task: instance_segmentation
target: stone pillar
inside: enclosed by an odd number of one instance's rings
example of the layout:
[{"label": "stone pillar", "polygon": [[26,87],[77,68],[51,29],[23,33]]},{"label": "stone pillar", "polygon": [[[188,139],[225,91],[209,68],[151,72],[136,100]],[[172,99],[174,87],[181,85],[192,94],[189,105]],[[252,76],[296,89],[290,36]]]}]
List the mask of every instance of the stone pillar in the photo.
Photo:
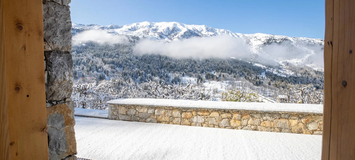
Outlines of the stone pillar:
[{"label": "stone pillar", "polygon": [[73,71],[72,69],[73,65],[71,53],[71,26],[72,28],[69,4],[72,0],[43,0],[43,15],[44,43],[44,47],[46,82],[46,92],[47,114],[47,123],[49,155],[49,160],[70,159],[75,159],[76,149],[76,144],[74,128],[75,123],[74,116],[74,108],[70,99],[73,83]]}]

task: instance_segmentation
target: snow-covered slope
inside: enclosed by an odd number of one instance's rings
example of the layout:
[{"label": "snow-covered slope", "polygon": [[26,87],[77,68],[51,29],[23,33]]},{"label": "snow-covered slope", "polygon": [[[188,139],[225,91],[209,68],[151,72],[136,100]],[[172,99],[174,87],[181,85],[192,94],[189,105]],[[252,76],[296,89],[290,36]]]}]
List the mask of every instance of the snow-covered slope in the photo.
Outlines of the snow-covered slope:
[{"label": "snow-covered slope", "polygon": [[246,34],[236,33],[223,29],[218,29],[202,25],[188,25],[176,22],[141,22],[122,26],[118,25],[110,25],[106,26],[94,25],[73,24],[72,29],[73,41],[79,41],[75,39],[76,35],[84,31],[90,31],[94,30],[99,31],[103,31],[106,33],[114,35],[123,35],[139,37],[141,39],[161,40],[168,42],[179,41],[196,37],[210,37],[222,35],[226,35],[243,40],[244,43],[250,53],[250,56],[253,61],[260,62],[266,64],[271,64],[278,63],[282,65],[303,65],[311,67],[315,69],[322,70],[323,66],[323,40],[299,37],[291,37],[259,33],[253,34]]}]

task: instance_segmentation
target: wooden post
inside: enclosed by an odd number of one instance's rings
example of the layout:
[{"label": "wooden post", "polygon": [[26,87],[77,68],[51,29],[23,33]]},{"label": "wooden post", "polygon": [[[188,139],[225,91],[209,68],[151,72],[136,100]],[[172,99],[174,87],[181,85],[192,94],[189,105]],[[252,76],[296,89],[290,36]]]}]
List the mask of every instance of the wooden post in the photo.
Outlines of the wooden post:
[{"label": "wooden post", "polygon": [[322,154],[322,159],[325,160],[354,160],[355,158],[355,86],[355,16],[355,2],[352,0],[326,0],[326,28],[324,53],[325,61],[325,94],[324,117],[323,149]]},{"label": "wooden post", "polygon": [[3,10],[3,1],[1,0],[0,3],[0,159],[3,160],[8,160],[9,158],[9,136],[8,119],[7,115],[8,115],[7,107],[6,86],[6,73],[5,63],[4,42],[4,26],[3,19],[4,21]]},{"label": "wooden post", "polygon": [[331,96],[332,90],[331,84],[332,76],[332,66],[333,44],[333,6],[334,0],[326,0],[326,11],[325,15],[326,19],[325,30],[324,51],[324,68],[325,66],[324,73],[324,82],[325,80],[324,89],[324,108],[323,113],[324,117],[323,124],[323,135],[322,158],[323,160],[327,160],[329,159],[330,147],[330,134],[331,126],[332,100]]},{"label": "wooden post", "polygon": [[2,0],[3,4],[5,29],[4,35],[6,68],[6,86],[9,132],[10,159],[14,159],[43,160],[48,159],[48,147],[46,127],[47,118],[46,115],[45,88],[44,65],[43,30],[43,21],[42,0]]}]

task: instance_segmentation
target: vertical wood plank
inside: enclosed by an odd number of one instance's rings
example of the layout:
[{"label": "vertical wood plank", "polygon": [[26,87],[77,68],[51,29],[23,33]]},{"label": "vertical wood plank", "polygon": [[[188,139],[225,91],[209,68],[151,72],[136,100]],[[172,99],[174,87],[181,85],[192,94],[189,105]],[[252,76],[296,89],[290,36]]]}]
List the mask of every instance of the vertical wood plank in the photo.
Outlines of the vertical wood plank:
[{"label": "vertical wood plank", "polygon": [[43,39],[43,27],[42,0],[4,0],[5,30],[5,45],[6,67],[7,93],[10,148],[10,159],[33,159],[43,160],[48,159],[48,146],[46,128],[46,114],[45,95],[44,62]]},{"label": "vertical wood plank", "polygon": [[350,73],[355,73],[354,66],[355,61],[353,54],[350,54],[350,50],[355,47],[352,42],[355,37],[355,28],[353,28],[352,23],[355,19],[354,20],[355,13],[352,9],[354,4],[352,0],[343,0],[340,7],[342,12],[340,14],[342,20],[339,25],[343,25],[339,31],[339,36],[343,41],[343,43],[339,43],[339,51],[338,55],[340,58],[338,72],[340,73],[338,81],[346,81],[348,85],[344,86],[338,84],[338,88],[341,93],[338,98],[339,102],[338,101],[339,112],[337,113],[339,116],[337,140],[338,138],[338,151],[337,155],[338,159],[355,159],[355,116],[354,118],[355,110],[354,98],[355,96],[355,75]]},{"label": "vertical wood plank", "polygon": [[8,119],[7,115],[8,115],[7,107],[6,86],[6,81],[5,72],[6,72],[5,63],[4,42],[3,37],[4,39],[3,32],[4,34],[3,11],[3,1],[1,0],[0,3],[0,159],[3,160],[8,160],[9,158],[9,146],[8,123]]},{"label": "vertical wood plank", "polygon": [[[323,147],[322,160],[333,160],[340,159],[351,160],[355,159],[355,116],[354,118],[355,110],[355,61],[354,54],[351,50],[355,50],[355,2],[352,0],[334,0],[333,7],[333,32],[327,29],[330,24],[330,19],[326,17],[326,41],[330,41],[328,39],[331,32],[333,41],[332,56],[327,55],[332,50],[325,47],[325,97],[324,120],[324,126]],[[326,16],[331,13],[331,3],[326,3],[327,7]],[[328,75],[330,71],[331,76]]]},{"label": "vertical wood plank", "polygon": [[332,70],[333,40],[333,22],[334,16],[333,14],[334,0],[326,0],[325,5],[325,16],[326,20],[325,29],[324,52],[324,68],[325,66],[324,73],[324,95],[323,124],[323,132],[322,155],[322,160],[327,160],[329,159],[330,149],[330,143],[331,127],[332,99],[331,100],[332,93],[332,86],[331,88],[332,80]]},{"label": "vertical wood plank", "polygon": [[337,81],[337,78],[339,74],[337,70],[339,63],[338,64],[339,55],[338,57],[339,49],[339,32],[340,24],[339,26],[340,20],[340,15],[339,17],[340,11],[340,0],[334,0],[334,8],[333,37],[333,47],[332,68],[332,85],[331,83],[332,91],[331,99],[332,105],[331,103],[332,108],[331,121],[331,132],[330,145],[330,149],[329,158],[332,159],[336,159],[337,152],[338,148],[337,143],[337,133],[336,133],[338,126],[338,121],[339,117],[337,113],[339,109],[337,106],[338,101],[337,96],[339,90],[333,86],[341,85],[341,82]]}]

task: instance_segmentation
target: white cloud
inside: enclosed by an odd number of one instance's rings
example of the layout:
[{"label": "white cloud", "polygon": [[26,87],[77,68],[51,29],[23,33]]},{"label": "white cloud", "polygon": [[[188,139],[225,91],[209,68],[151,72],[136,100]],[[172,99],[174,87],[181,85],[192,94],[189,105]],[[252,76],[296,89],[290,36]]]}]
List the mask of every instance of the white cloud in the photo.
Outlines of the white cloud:
[{"label": "white cloud", "polygon": [[289,43],[291,42],[283,42],[285,43],[278,44],[274,44],[263,47],[264,54],[261,55],[261,58],[268,60],[272,60],[275,62],[283,61],[294,62],[298,62],[298,64],[307,65],[312,65],[310,64],[316,65],[322,67],[324,66],[324,59],[322,46],[316,45],[298,44],[300,45],[295,46],[291,44]]},{"label": "white cloud", "polygon": [[179,41],[173,41],[168,43],[164,41],[142,40],[135,46],[133,50],[135,54],[158,54],[176,58],[228,58],[232,57],[241,58],[246,58],[250,56],[250,53],[243,40],[226,35],[209,37],[202,38],[196,37]]},{"label": "white cloud", "polygon": [[120,35],[116,35],[105,32],[107,31],[99,30],[88,30],[90,31],[85,31],[78,34],[73,37],[73,45],[77,45],[81,43],[89,42],[90,41],[95,42],[101,44],[109,44],[111,45],[119,43],[127,43],[128,41],[128,39],[124,36]]}]

